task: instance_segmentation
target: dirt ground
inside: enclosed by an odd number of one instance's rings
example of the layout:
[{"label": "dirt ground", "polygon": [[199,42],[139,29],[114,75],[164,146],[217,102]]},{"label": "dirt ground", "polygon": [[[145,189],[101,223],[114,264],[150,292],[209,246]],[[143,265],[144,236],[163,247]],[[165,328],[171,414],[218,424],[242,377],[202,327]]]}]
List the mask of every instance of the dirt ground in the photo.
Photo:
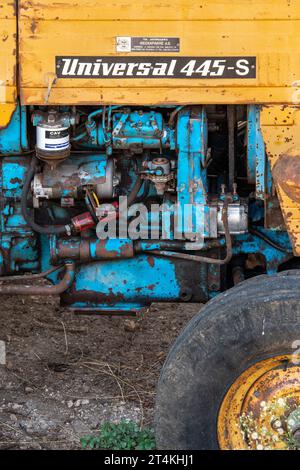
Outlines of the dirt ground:
[{"label": "dirt ground", "polygon": [[6,365],[0,365],[0,449],[79,449],[82,435],[94,433],[105,420],[117,422],[122,418],[133,420],[143,425],[152,425],[156,383],[163,363],[169,348],[181,329],[199,309],[199,304],[154,304],[136,317],[79,316],[61,308],[56,297],[14,297],[2,296],[0,308],[0,339],[6,343]]}]

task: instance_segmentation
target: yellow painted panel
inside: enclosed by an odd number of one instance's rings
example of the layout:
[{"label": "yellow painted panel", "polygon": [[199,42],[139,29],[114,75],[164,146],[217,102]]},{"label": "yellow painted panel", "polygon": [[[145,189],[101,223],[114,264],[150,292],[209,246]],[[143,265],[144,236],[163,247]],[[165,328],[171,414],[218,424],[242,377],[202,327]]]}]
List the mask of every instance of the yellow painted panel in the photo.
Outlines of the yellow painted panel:
[{"label": "yellow painted panel", "polygon": [[6,85],[8,86],[12,86],[16,84],[15,70],[16,68],[16,19],[0,19],[0,82],[2,86]]},{"label": "yellow painted panel", "polygon": [[6,127],[10,120],[16,107],[15,103],[6,103],[4,104],[0,104],[0,129]]},{"label": "yellow painted panel", "polygon": [[[228,79],[186,78],[175,79],[165,78],[104,79],[98,78],[59,78],[54,84],[49,97],[49,104],[62,104],[83,102],[91,104],[110,103],[123,104],[202,103],[294,103],[298,98],[300,83],[300,2],[291,0],[215,0],[197,3],[193,0],[166,0],[162,2],[123,0],[113,3],[99,1],[83,0],[78,8],[78,2],[73,0],[54,2],[43,0],[20,1],[20,61],[21,95],[24,104],[44,104],[50,77],[56,72],[55,56],[85,56],[124,57],[170,55],[176,58],[182,56],[209,56],[214,57],[255,56],[257,60],[257,77],[249,79],[241,78]],[[116,53],[116,36],[167,37],[180,37],[180,52],[166,53]]]},{"label": "yellow painted panel", "polygon": [[[258,103],[270,101],[277,103],[288,102],[290,98],[290,92],[289,88],[282,87],[268,88],[242,87],[220,88],[200,88],[194,87],[190,88],[186,87],[175,88],[159,87],[151,88],[141,87],[87,88],[80,87],[65,89],[67,88],[59,88],[54,86],[50,94],[48,104],[79,104],[84,105],[96,103],[111,104],[145,105],[145,103],[150,105],[161,104],[192,104],[196,103],[207,104],[215,103],[226,104],[232,102],[240,104],[249,103]],[[47,92],[45,88],[22,88],[21,101],[27,104],[45,104]]]},{"label": "yellow painted panel", "polygon": [[15,108],[16,98],[16,34],[16,18],[14,1],[9,0],[2,0],[0,6],[0,127],[5,127],[9,122]]},{"label": "yellow painted panel", "polygon": [[10,19],[15,17],[16,11],[16,1],[12,0],[1,0],[0,9],[0,19]]},{"label": "yellow painted panel", "polygon": [[268,156],[271,165],[272,173],[285,222],[291,241],[295,255],[300,257],[300,211],[299,207],[300,199],[300,188],[299,184],[300,178],[300,106],[273,106],[264,108],[261,114],[261,127],[265,142]]},{"label": "yellow painted panel", "polygon": [[20,10],[23,17],[34,19],[45,19],[49,20],[58,19],[71,20],[75,19],[84,20],[142,20],[146,19],[153,20],[159,20],[163,18],[176,21],[189,20],[226,20],[281,19],[300,19],[300,9],[299,0],[208,0],[204,1],[186,0],[165,0],[161,1],[145,0],[138,2],[134,0],[115,0],[111,2],[104,0],[61,0],[57,2],[46,0],[20,0]]}]

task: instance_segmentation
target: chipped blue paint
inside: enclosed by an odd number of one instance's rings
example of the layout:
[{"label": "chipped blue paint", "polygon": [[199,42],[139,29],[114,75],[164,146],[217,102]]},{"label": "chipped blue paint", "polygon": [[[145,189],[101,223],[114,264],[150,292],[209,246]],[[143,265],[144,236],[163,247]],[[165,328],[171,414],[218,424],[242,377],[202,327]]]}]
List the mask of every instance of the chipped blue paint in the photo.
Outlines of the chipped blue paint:
[{"label": "chipped blue paint", "polygon": [[[181,225],[177,228],[184,233],[198,234],[201,229],[201,236],[206,235],[205,231],[204,216],[207,209],[207,173],[205,168],[205,163],[207,152],[208,129],[206,112],[204,107],[192,110],[188,108],[180,111],[178,116],[177,129],[178,155],[177,186],[178,203],[181,209],[182,217],[187,211],[191,211],[191,227],[185,227],[183,221],[183,231]],[[181,224],[179,216],[178,223]]]},{"label": "chipped blue paint", "polygon": [[129,149],[133,147],[143,149],[154,149],[167,148],[171,150],[175,150],[175,130],[164,124],[162,114],[154,111],[145,112],[143,111],[134,111],[126,110],[122,112],[114,112],[112,115],[112,130],[104,128],[102,119],[96,123],[93,118],[102,115],[102,108],[97,112],[93,112],[89,117],[87,123],[87,130],[75,136],[74,141],[79,142],[84,146],[88,147],[101,149],[105,147],[108,155],[111,155],[113,149]]},{"label": "chipped blue paint", "polygon": [[256,199],[264,199],[267,189],[267,171],[267,165],[268,163],[266,158],[265,145],[264,143],[260,125],[260,107],[256,105],[248,105],[248,132],[247,137],[248,141],[247,143],[248,153],[247,157],[249,182],[255,183],[256,187]]},{"label": "chipped blue paint", "polygon": [[71,294],[73,301],[71,305],[69,304],[72,308],[88,308],[97,310],[117,310],[128,311],[146,306],[155,301],[159,302],[176,300],[180,297],[182,289],[182,282],[179,280],[175,265],[171,260],[150,256],[148,255],[139,255],[132,259],[120,260],[99,263],[95,262],[91,264],[79,266],[76,274],[76,278],[71,290]]}]

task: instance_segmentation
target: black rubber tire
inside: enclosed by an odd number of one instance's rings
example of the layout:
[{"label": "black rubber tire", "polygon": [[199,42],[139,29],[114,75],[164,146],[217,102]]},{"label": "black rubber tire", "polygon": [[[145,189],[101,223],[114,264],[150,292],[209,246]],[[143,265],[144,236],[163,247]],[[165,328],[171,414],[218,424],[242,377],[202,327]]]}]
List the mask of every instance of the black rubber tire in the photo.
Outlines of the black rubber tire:
[{"label": "black rubber tire", "polygon": [[220,295],[205,305],[183,330],[172,347],[162,370],[157,392],[155,421],[157,445],[159,449],[179,450],[218,449],[217,430],[217,420],[219,408],[226,393],[234,381],[251,365],[273,355],[295,353],[292,343],[300,338],[300,271],[289,271],[272,276],[260,276],[244,282]]}]

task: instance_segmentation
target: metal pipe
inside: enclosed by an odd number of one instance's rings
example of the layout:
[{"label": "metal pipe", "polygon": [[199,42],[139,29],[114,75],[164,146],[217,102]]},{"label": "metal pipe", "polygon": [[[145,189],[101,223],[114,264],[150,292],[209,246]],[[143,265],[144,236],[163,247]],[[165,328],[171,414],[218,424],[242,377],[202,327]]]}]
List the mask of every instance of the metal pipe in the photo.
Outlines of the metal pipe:
[{"label": "metal pipe", "polygon": [[143,182],[140,175],[138,175],[135,182],[133,187],[131,191],[127,197],[127,202],[128,208],[133,203],[137,196],[141,188]]},{"label": "metal pipe", "polygon": [[176,115],[177,115],[179,111],[180,111],[185,107],[183,106],[179,106],[175,108],[176,109],[172,111],[169,118],[168,125],[170,127],[172,127],[174,123]]},{"label": "metal pipe", "polygon": [[229,229],[228,218],[228,209],[229,199],[230,198],[226,197],[223,204],[222,213],[222,220],[224,225],[224,229],[226,244],[227,253],[225,259],[218,259],[196,255],[167,251],[163,251],[155,250],[149,252],[159,256],[182,259],[187,261],[191,261],[218,265],[222,265],[226,264],[231,260],[232,256],[232,242],[230,233]]},{"label": "metal pipe", "polygon": [[229,187],[229,191],[233,191],[233,186],[235,175],[235,139],[236,117],[236,110],[234,105],[228,105],[227,108],[228,130],[228,157],[229,165],[228,169],[229,177],[228,183]]},{"label": "metal pipe", "polygon": [[13,295],[11,294],[20,295],[57,295],[61,294],[67,290],[72,284],[74,280],[75,276],[75,262],[67,262],[65,265],[65,273],[63,277],[59,283],[55,285],[38,286],[24,285],[8,285],[0,286],[0,294],[4,294]]},{"label": "metal pipe", "polygon": [[[187,242],[186,240],[170,240],[153,239],[149,240],[134,240],[134,249],[135,253],[139,253],[144,252],[156,250],[179,251],[188,251],[185,246]],[[205,243],[201,249],[201,251],[206,251],[224,246],[224,238],[220,239],[210,240]]]},{"label": "metal pipe", "polygon": [[24,281],[39,279],[47,277],[50,274],[64,267],[64,265],[59,265],[61,266],[55,266],[43,272],[36,274],[21,275],[1,276],[0,278],[0,282],[26,280]]},{"label": "metal pipe", "polygon": [[93,261],[106,260],[111,260],[125,258],[131,258],[134,256],[133,243],[130,239],[106,239],[102,240],[97,238],[93,238],[85,239],[78,237],[77,238],[67,239],[55,239],[51,248],[51,252],[52,262],[56,262],[61,259],[71,260],[75,260],[81,263],[85,263]]}]

